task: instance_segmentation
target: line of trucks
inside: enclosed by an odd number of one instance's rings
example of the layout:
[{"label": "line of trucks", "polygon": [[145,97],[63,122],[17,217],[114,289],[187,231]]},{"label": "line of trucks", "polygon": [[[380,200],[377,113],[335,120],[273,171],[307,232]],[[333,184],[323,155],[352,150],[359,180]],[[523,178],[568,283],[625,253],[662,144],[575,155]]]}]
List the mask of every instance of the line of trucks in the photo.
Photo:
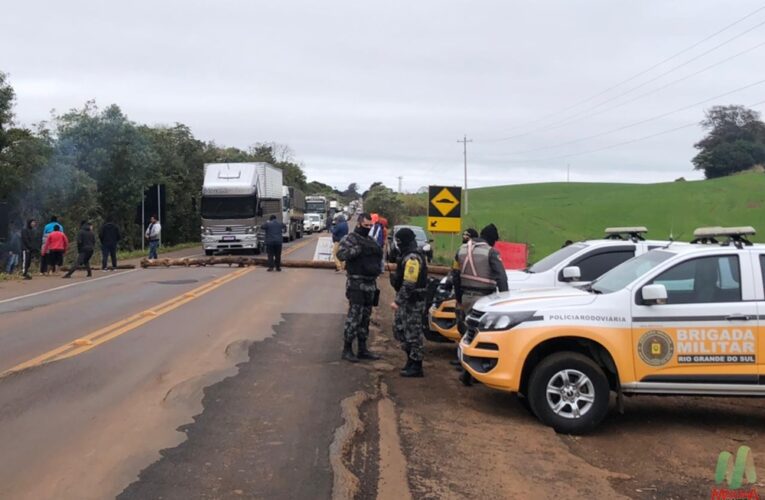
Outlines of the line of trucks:
[{"label": "line of trucks", "polygon": [[206,255],[244,251],[258,254],[265,250],[264,232],[260,227],[274,215],[284,223],[284,242],[302,238],[305,233],[320,232],[338,209],[338,202],[322,196],[306,196],[299,188],[284,185],[282,170],[264,162],[256,163],[205,163],[201,203],[201,239]]}]

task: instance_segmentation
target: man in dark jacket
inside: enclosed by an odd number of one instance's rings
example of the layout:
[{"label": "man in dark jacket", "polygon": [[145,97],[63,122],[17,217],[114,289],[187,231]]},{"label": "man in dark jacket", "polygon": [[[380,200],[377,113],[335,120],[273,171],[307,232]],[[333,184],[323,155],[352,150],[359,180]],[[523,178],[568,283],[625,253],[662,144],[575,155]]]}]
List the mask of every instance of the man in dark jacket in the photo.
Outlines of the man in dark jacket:
[{"label": "man in dark jacket", "polygon": [[[368,235],[372,225],[371,217],[367,212],[359,215],[356,229],[341,240],[337,255],[339,260],[345,262],[347,271],[346,292],[346,297],[349,301],[349,310],[344,329],[344,346],[342,354],[342,359],[355,363],[362,359],[374,360],[380,357],[369,351],[367,347],[368,332],[372,309],[379,301],[379,293],[376,282],[377,278],[381,273],[380,263],[382,256],[382,248]],[[358,356],[353,351],[353,340],[358,338]]]},{"label": "man in dark jacket", "polygon": [[84,266],[87,271],[87,276],[91,278],[92,274],[90,264],[90,260],[94,252],[96,240],[92,230],[92,226],[88,221],[83,221],[77,237],[78,256],[76,262],[65,275],[64,278],[70,278],[76,269]]},{"label": "man in dark jacket", "polygon": [[336,272],[342,272],[344,269],[344,263],[337,258],[337,252],[339,248],[340,242],[349,232],[349,227],[344,215],[337,215],[337,223],[332,228],[333,253],[332,257],[335,262],[336,268]]},{"label": "man in dark jacket", "polygon": [[282,222],[278,221],[276,215],[271,215],[270,220],[260,227],[265,231],[265,241],[268,259],[268,267],[267,271],[272,272],[275,266],[276,271],[281,272],[281,258],[283,239],[283,233],[285,226]]},{"label": "man in dark jacket", "polygon": [[110,221],[102,225],[99,232],[99,237],[102,253],[102,270],[106,270],[108,257],[111,257],[112,269],[116,269],[117,265],[117,245],[121,238],[120,232],[118,226]]},{"label": "man in dark jacket", "polygon": [[22,231],[21,235],[22,251],[22,267],[24,279],[28,280],[33,279],[29,272],[33,257],[40,254],[40,245],[41,243],[40,236],[37,232],[37,221],[34,219],[29,219],[26,226]]}]

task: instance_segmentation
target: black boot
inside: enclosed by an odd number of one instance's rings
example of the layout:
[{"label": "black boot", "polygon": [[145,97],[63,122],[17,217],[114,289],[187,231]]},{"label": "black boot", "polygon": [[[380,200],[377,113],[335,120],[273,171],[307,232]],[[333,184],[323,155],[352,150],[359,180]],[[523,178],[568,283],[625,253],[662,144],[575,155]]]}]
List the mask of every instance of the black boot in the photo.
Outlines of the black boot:
[{"label": "black boot", "polygon": [[405,373],[407,373],[411,368],[411,366],[413,362],[408,356],[407,359],[405,366],[400,370],[400,375],[402,376],[406,376]]},{"label": "black boot", "polygon": [[368,350],[366,344],[366,340],[358,340],[358,359],[363,360],[377,360],[381,359],[379,355],[373,353]]},{"label": "black boot", "polygon": [[471,374],[465,370],[460,376],[459,379],[462,383],[464,386],[468,386],[468,387],[473,385],[473,378]]},{"label": "black boot", "polygon": [[417,361],[413,359],[407,370],[401,372],[400,375],[403,377],[423,377],[424,373],[422,367],[422,360]]},{"label": "black boot", "polygon": [[342,355],[342,359],[343,359],[352,363],[358,363],[359,360],[354,353],[352,347],[352,342],[346,341],[344,344]]}]

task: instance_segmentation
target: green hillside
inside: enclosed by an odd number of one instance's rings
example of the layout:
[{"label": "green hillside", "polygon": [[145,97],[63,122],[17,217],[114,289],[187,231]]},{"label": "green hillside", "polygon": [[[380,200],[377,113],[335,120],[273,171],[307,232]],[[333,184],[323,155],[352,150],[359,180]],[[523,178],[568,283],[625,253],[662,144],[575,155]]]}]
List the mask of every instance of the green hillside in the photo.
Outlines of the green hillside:
[{"label": "green hillside", "polygon": [[[474,227],[478,229],[491,222],[498,226],[502,240],[529,243],[532,262],[554,251],[567,239],[576,240],[601,237],[606,226],[647,226],[649,238],[666,239],[673,233],[675,240],[688,241],[696,227],[719,225],[729,226],[752,225],[759,231],[755,241],[765,241],[765,174],[747,173],[713,180],[687,181],[653,184],[557,183],[503,186],[470,190],[470,214],[463,219],[463,227]],[[435,235],[437,260],[442,262],[451,258],[458,241],[458,236]],[[412,223],[425,226],[425,218],[415,218]]]}]

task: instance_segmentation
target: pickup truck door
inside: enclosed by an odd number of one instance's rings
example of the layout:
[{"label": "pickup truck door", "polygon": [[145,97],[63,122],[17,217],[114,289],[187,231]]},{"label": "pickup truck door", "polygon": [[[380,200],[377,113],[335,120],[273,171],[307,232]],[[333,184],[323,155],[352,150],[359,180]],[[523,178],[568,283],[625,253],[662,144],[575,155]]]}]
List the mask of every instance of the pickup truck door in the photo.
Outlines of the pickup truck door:
[{"label": "pickup truck door", "polygon": [[[633,292],[632,319],[632,337],[636,381],[670,384],[757,384],[762,347],[758,332],[758,306],[753,296],[754,288],[751,282],[752,268],[748,252],[733,251],[729,254],[695,257],[691,257],[657,274]],[[666,304],[647,305],[642,302],[641,287],[650,284],[664,284],[668,297]]]}]

